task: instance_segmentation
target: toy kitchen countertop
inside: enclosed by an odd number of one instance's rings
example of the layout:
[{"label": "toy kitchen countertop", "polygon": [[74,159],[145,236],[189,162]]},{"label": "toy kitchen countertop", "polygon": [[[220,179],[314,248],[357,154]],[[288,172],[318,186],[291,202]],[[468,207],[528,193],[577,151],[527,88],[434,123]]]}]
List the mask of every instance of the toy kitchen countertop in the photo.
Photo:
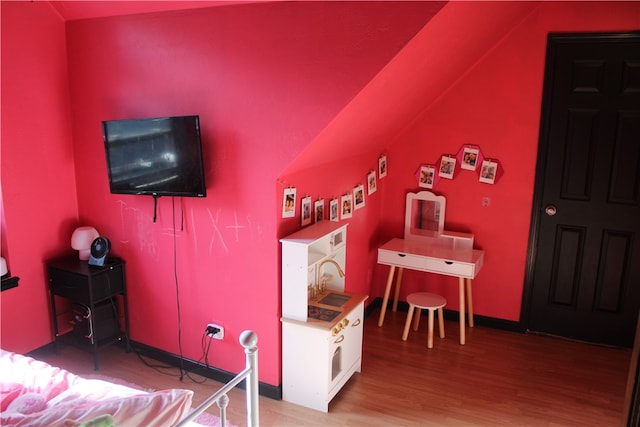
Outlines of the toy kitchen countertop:
[{"label": "toy kitchen countertop", "polygon": [[349,314],[356,306],[367,299],[368,295],[355,294],[331,290],[327,290],[324,294],[320,294],[315,300],[309,300],[308,304],[307,321],[296,320],[283,317],[281,321],[301,324],[313,327],[330,330],[343,320],[344,316]]}]

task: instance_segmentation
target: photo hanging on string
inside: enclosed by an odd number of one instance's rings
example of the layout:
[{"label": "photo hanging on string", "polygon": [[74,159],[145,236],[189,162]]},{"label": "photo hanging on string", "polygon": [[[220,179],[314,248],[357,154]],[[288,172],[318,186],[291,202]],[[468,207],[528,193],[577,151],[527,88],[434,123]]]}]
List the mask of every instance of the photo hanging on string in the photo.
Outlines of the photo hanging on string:
[{"label": "photo hanging on string", "polygon": [[329,217],[330,221],[337,222],[339,221],[339,203],[338,199],[334,198],[334,199],[330,200],[329,213]]},{"label": "photo hanging on string", "polygon": [[352,194],[346,194],[341,197],[341,219],[347,219],[352,217],[353,204],[352,199]]},{"label": "photo hanging on string", "polygon": [[354,187],[353,191],[354,201],[355,201],[354,206],[355,209],[359,209],[365,206],[364,185],[361,184],[355,187]]},{"label": "photo hanging on string", "polygon": [[498,167],[498,163],[489,159],[485,159],[482,163],[480,171],[479,182],[491,184],[495,184],[496,175]]},{"label": "photo hanging on string", "polygon": [[283,200],[283,205],[282,218],[291,218],[295,217],[296,190],[297,189],[289,187],[284,189]]},{"label": "photo hanging on string", "polygon": [[479,157],[479,149],[475,147],[471,146],[464,146],[462,156],[460,167],[462,169],[474,171],[476,170]]},{"label": "photo hanging on string", "polygon": [[454,174],[456,162],[456,158],[447,155],[443,155],[441,159],[439,170],[439,176],[443,178],[452,179]]},{"label": "photo hanging on string", "polygon": [[311,197],[309,196],[305,196],[307,197],[302,198],[301,205],[301,226],[303,226],[307,225],[311,223]]},{"label": "photo hanging on string", "polygon": [[378,161],[378,178],[382,178],[386,177],[387,173],[387,158],[385,155],[381,155]]},{"label": "photo hanging on string", "polygon": [[319,199],[314,202],[314,213],[315,223],[319,222],[323,220],[324,220],[324,199]]},{"label": "photo hanging on string", "polygon": [[420,167],[418,187],[432,189],[434,185],[435,173],[435,166],[431,165],[423,165]]},{"label": "photo hanging on string", "polygon": [[368,190],[368,194],[369,196],[373,194],[377,189],[376,172],[372,170],[368,175],[367,178]]}]

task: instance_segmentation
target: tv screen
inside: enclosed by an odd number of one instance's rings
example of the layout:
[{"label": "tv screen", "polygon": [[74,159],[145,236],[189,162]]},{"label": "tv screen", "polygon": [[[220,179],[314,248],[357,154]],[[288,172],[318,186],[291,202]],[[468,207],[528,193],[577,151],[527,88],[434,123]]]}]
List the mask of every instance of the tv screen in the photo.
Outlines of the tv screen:
[{"label": "tv screen", "polygon": [[102,125],[110,187],[111,193],[162,196],[206,197],[206,192],[200,135],[199,116],[189,116],[103,121]]}]

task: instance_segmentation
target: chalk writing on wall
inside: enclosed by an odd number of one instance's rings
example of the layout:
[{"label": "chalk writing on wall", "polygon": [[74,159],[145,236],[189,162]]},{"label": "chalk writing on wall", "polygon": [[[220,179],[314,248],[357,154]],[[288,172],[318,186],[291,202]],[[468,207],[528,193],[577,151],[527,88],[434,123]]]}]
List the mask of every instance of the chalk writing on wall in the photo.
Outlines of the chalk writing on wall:
[{"label": "chalk writing on wall", "polygon": [[212,257],[217,252],[221,251],[227,254],[231,252],[233,247],[242,247],[242,241],[262,239],[262,230],[259,224],[253,223],[251,215],[246,215],[243,220],[237,211],[224,212],[222,208],[206,208],[206,216],[203,211],[191,208],[185,216],[179,215],[179,224],[164,224],[163,215],[159,214],[155,223],[150,215],[138,208],[130,206],[123,200],[118,200],[118,204],[120,212],[120,233],[119,242],[126,245],[137,244],[138,251],[152,255],[156,258],[160,246],[166,238],[177,239],[187,242],[193,247],[195,253],[199,253],[202,245],[207,245],[207,254]]}]

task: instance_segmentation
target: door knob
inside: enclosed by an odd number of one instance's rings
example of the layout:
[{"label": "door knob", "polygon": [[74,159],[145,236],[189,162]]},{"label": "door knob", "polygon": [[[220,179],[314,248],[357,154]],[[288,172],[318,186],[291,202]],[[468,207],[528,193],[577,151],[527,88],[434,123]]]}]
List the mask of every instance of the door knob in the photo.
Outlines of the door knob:
[{"label": "door knob", "polygon": [[547,207],[546,205],[545,211],[548,216],[552,216],[556,215],[557,211],[557,208],[553,205],[548,205]]}]

